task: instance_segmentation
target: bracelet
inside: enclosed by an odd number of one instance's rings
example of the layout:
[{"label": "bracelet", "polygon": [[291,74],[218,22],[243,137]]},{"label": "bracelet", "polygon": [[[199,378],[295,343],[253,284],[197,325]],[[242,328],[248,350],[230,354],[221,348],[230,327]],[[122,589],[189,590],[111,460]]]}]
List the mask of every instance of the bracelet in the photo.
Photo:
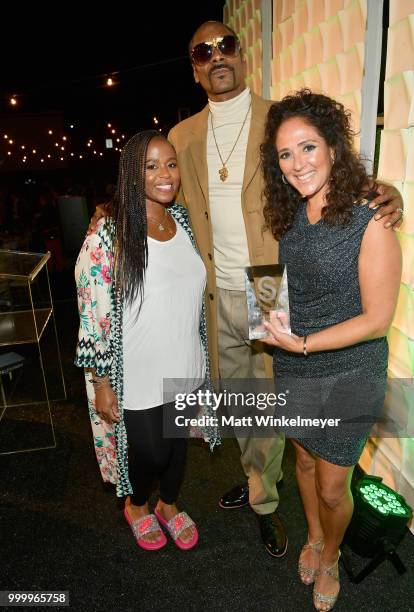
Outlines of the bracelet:
[{"label": "bracelet", "polygon": [[307,347],[307,341],[308,335],[305,335],[303,338],[303,353],[306,358],[308,356]]}]

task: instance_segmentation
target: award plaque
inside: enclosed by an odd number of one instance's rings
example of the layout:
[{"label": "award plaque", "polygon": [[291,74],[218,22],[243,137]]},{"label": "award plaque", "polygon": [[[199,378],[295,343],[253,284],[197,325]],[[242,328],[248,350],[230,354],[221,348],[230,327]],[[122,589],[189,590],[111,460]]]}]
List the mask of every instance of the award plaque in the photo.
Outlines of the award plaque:
[{"label": "award plaque", "polygon": [[288,286],[287,271],[286,266],[279,264],[270,265],[254,266],[245,268],[245,277],[249,332],[249,340],[262,339],[268,336],[268,333],[264,326],[264,322],[269,319],[269,315],[271,311],[275,311],[286,333],[291,333],[290,326]]}]

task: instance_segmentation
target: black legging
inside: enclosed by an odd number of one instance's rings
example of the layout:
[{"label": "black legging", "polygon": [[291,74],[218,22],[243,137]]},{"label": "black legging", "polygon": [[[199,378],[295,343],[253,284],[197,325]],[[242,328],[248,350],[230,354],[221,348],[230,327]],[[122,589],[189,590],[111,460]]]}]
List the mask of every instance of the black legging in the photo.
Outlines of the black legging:
[{"label": "black legging", "polygon": [[[164,404],[153,408],[142,410],[124,410],[124,419],[128,442],[128,467],[129,477],[133,490],[131,501],[134,505],[143,506],[148,500],[155,481],[159,481],[161,501],[170,505],[176,501],[184,475],[187,446],[187,438],[163,438],[163,416]],[[166,409],[171,408],[167,404]],[[172,404],[171,410],[175,410]]]}]

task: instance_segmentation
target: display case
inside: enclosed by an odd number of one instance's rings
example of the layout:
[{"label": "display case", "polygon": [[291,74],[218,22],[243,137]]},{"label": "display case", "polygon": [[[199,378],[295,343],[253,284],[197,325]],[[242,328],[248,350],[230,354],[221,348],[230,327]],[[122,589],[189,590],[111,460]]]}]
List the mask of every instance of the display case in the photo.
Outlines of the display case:
[{"label": "display case", "polygon": [[51,408],[51,400],[66,399],[66,394],[48,270],[49,253],[43,254],[0,250],[0,381],[2,406],[0,408],[0,454],[9,454],[57,447]]}]

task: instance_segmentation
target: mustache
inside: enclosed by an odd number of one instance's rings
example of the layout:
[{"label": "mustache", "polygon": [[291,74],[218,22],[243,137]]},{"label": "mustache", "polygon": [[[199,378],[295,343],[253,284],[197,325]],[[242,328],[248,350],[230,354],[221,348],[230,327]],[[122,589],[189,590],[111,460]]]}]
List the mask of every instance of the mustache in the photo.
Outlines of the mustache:
[{"label": "mustache", "polygon": [[210,76],[216,71],[224,68],[225,69],[231,70],[234,74],[234,69],[233,67],[223,63],[219,64],[216,64],[214,67],[213,66],[209,72],[209,76]]}]

